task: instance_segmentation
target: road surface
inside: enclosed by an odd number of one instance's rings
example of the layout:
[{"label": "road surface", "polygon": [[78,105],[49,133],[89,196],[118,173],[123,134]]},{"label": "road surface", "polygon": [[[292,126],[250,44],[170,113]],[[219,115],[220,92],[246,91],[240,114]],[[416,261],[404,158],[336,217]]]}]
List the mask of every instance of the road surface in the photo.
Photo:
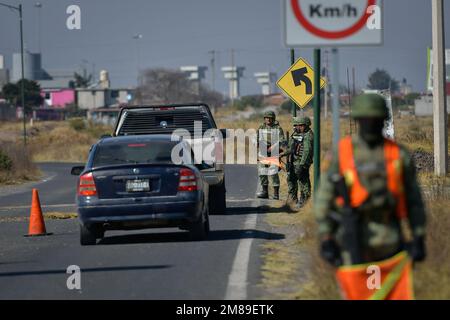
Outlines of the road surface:
[{"label": "road surface", "polygon": [[[56,220],[46,220],[47,232],[53,232],[52,236],[28,238],[22,236],[27,233],[28,223],[24,218],[29,216],[32,188],[38,189],[44,213],[59,212],[67,213],[76,212],[74,201],[77,178],[69,175],[72,164],[48,163],[39,165],[44,174],[43,180],[17,187],[0,187],[0,299],[222,299],[256,299],[264,297],[259,285],[261,274],[261,244],[267,241],[279,241],[285,237],[281,234],[272,234],[262,220],[265,213],[260,206],[268,203],[255,200],[257,173],[254,166],[232,165],[226,167],[227,201],[228,211],[226,215],[214,215],[210,217],[211,231],[208,241],[200,242],[190,241],[186,232],[176,229],[152,229],[133,231],[111,231],[95,246],[81,247],[79,243],[79,228],[77,219]],[[69,276],[66,269],[72,265],[80,266],[81,274],[81,289],[68,290],[67,283]]]}]

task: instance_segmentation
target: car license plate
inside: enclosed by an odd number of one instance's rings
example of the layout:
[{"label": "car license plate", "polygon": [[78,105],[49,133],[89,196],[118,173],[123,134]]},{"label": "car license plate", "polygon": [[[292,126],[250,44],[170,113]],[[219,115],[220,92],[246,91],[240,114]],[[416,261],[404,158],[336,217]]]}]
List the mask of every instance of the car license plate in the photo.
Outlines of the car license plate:
[{"label": "car license plate", "polygon": [[135,180],[127,180],[126,183],[126,191],[129,192],[135,192],[150,191],[150,187],[149,180],[147,179],[140,179]]}]

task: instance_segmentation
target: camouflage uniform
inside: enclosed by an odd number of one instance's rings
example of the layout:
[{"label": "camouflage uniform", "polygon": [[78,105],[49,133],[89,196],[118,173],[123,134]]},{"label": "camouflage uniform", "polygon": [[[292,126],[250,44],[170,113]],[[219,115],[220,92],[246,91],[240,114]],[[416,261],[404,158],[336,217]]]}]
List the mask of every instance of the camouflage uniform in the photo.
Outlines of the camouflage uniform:
[{"label": "camouflage uniform", "polygon": [[305,125],[305,130],[303,133],[294,129],[294,131],[290,137],[288,147],[284,153],[288,158],[287,176],[288,184],[288,195],[290,200],[297,202],[298,200],[298,189],[300,189],[300,198],[299,205],[303,204],[311,195],[311,187],[309,169],[313,161],[313,142],[314,136],[312,130],[310,129],[311,121],[308,117],[301,118],[293,118],[293,125]]},{"label": "camouflage uniform", "polygon": [[[260,125],[257,131],[257,144],[259,154],[261,149],[263,156],[271,157],[271,153],[268,148],[277,144],[278,142],[278,151],[285,145],[284,134],[283,130],[276,119],[274,111],[269,111],[264,114],[264,118],[272,118],[272,125],[268,125],[264,123]],[[270,176],[271,183],[274,188],[274,199],[279,199],[279,190],[280,182],[278,172],[279,168],[273,165],[269,165],[258,163],[258,169],[259,179],[262,191],[257,194],[258,198],[268,198],[268,190],[269,178]],[[273,142],[272,139],[276,139]]]},{"label": "camouflage uniform", "polygon": [[[351,138],[354,162],[360,184],[368,191],[368,198],[358,207],[352,207],[352,213],[356,218],[355,228],[360,256],[360,263],[384,260],[407,248],[403,224],[396,215],[397,200],[389,190],[387,184],[387,174],[383,142],[374,143],[369,135],[363,133],[368,129],[362,128],[364,123],[360,123],[360,134]],[[314,212],[319,225],[319,231],[322,242],[322,257],[334,265],[348,265],[355,264],[349,252],[344,249],[345,243],[344,233],[348,231],[343,223],[343,208],[337,203],[337,179],[342,179],[337,158],[333,159],[329,168],[326,173],[322,175],[317,195],[315,201]],[[409,245],[410,254],[415,261],[422,261],[425,257],[424,239],[425,233],[425,212],[420,190],[417,182],[414,162],[407,150],[400,146],[400,163],[403,173],[403,181],[397,181],[403,189],[406,200],[407,214],[406,222],[414,240]],[[366,94],[355,99],[352,115],[356,120],[360,120],[370,118],[381,121],[386,118],[387,110],[384,99],[374,94]],[[380,124],[379,141],[384,141],[381,132],[382,124]],[[343,179],[345,185],[349,188],[349,181]]]}]

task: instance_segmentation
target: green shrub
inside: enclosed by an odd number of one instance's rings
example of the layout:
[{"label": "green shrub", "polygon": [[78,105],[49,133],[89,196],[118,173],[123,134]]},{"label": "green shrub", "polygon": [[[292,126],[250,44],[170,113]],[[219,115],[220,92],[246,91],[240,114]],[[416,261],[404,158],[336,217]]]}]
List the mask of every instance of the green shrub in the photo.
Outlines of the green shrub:
[{"label": "green shrub", "polygon": [[12,161],[10,157],[5,153],[1,150],[0,151],[0,170],[9,171],[11,170],[12,166]]},{"label": "green shrub", "polygon": [[77,131],[80,131],[86,129],[86,127],[85,122],[83,118],[73,118],[69,120],[69,123],[72,128]]}]

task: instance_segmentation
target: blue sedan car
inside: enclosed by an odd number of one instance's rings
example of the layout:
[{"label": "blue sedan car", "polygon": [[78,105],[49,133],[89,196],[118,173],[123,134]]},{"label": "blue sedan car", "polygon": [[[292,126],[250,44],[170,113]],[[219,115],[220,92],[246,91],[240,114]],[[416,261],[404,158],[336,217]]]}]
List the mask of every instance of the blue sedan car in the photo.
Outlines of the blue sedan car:
[{"label": "blue sedan car", "polygon": [[79,175],[76,200],[80,225],[80,245],[94,245],[98,239],[103,238],[106,230],[127,230],[148,228],[177,227],[184,230],[188,230],[192,239],[199,240],[205,239],[209,231],[208,186],[197,167],[189,164],[175,164],[172,160],[172,151],[179,142],[171,140],[171,135],[141,135],[103,138],[92,147],[85,167],[72,167],[72,174]]}]

